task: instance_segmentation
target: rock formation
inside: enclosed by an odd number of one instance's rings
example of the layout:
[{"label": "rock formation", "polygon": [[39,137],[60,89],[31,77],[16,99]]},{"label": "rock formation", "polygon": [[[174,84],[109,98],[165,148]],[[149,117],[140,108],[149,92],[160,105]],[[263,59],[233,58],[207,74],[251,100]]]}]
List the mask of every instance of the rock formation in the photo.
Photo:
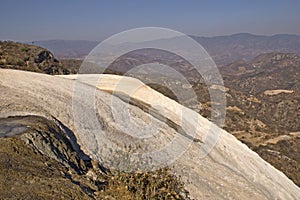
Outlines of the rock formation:
[{"label": "rock formation", "polygon": [[[123,144],[131,144],[131,149],[144,153],[162,148],[176,137],[179,150],[188,146],[181,156],[176,158],[171,166],[172,173],[182,177],[186,188],[190,193],[191,197],[196,199],[297,199],[300,195],[300,189],[282,173],[263,160],[256,154],[230,134],[214,125],[206,119],[190,110],[190,114],[195,117],[186,122],[192,127],[179,127],[183,125],[174,120],[178,117],[176,112],[167,114],[161,113],[159,108],[152,112],[146,112],[142,108],[146,105],[156,104],[155,99],[151,99],[138,95],[133,97],[142,105],[132,105],[116,96],[96,89],[87,84],[52,76],[11,70],[1,69],[0,74],[0,117],[4,117],[20,115],[33,115],[42,116],[53,120],[53,116],[71,130],[75,135],[84,153],[106,165],[113,167],[119,167],[113,161],[117,158],[113,150],[110,159],[103,141],[110,141],[111,147],[118,147],[120,152],[126,153],[129,149]],[[97,118],[101,126],[101,133],[96,133],[87,126],[89,122],[79,125],[75,123],[72,107],[73,89],[77,83],[83,90],[95,90],[95,107],[98,114]],[[161,95],[159,100],[162,107],[172,107],[171,112],[178,108],[178,104]],[[216,144],[210,152],[206,152],[206,144],[210,142],[208,134],[215,134],[219,136]],[[148,130],[143,126],[151,121],[151,127],[161,131],[156,135],[147,135]],[[124,112],[124,108],[128,109],[133,126],[127,126],[121,123],[127,116]],[[86,97],[82,96],[76,103],[83,105],[85,112],[89,110]],[[147,87],[147,94],[157,95],[156,92]],[[79,132],[78,127],[85,127],[85,133]],[[200,140],[191,141],[188,135]],[[170,157],[177,152],[167,152]],[[204,153],[208,153],[207,157],[200,157]],[[148,136],[145,143],[144,135]],[[86,115],[83,109],[82,116]],[[182,134],[182,128],[186,135]]]},{"label": "rock formation", "polygon": [[3,41],[5,42],[0,41],[0,68],[4,68],[24,70],[49,74],[69,74],[75,72],[66,68],[62,63],[57,60],[51,52],[43,48],[32,45],[24,44],[15,42],[7,41]]}]

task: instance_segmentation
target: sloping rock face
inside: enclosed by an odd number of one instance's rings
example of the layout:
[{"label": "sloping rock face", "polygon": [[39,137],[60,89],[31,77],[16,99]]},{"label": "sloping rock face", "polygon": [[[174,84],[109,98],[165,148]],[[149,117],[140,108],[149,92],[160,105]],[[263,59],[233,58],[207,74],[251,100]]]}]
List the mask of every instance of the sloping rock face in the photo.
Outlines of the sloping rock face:
[{"label": "sloping rock face", "polygon": [[161,198],[186,200],[190,199],[187,192],[183,187],[182,182],[173,175],[170,174],[168,169],[163,169],[148,173],[126,173],[114,171],[103,168],[99,162],[92,160],[81,151],[72,132],[60,122],[54,118],[50,120],[37,116],[14,116],[16,117],[0,118],[0,199],[105,199],[154,199]]},{"label": "sloping rock face", "polygon": [[[136,105],[131,105],[115,96],[99,90],[95,90],[95,105],[102,128],[102,133],[96,133],[86,126],[84,135],[77,130],[78,125],[74,124],[72,104],[74,81],[46,75],[2,69],[0,73],[0,117],[33,114],[49,118],[53,116],[73,131],[84,153],[110,166],[117,167],[115,163],[108,162],[115,160],[114,150],[109,154],[104,152],[110,147],[118,147],[119,152],[128,152],[128,148],[123,144],[130,144],[130,148],[136,151],[145,152],[161,148],[176,136],[179,142],[179,146],[189,145],[186,151],[172,163],[171,168],[174,174],[182,177],[186,184],[185,186],[193,199],[297,199],[300,195],[300,189],[282,173],[263,160],[256,154],[230,134],[214,125],[204,118],[192,111],[187,111],[196,118],[190,118],[190,126],[197,125],[196,127],[190,127],[192,131],[196,130],[193,138],[197,138],[204,143],[192,141],[186,136],[192,134],[187,127],[183,135],[178,127],[171,126],[168,122],[172,120],[173,124],[180,125],[173,119],[177,117],[171,112],[169,116],[165,115],[158,110],[147,113]],[[131,135],[138,131],[142,136],[148,133],[143,126],[151,121],[151,126],[160,130],[159,134],[151,137],[147,143],[137,138],[141,135]],[[211,152],[206,152],[205,143],[211,142],[206,139],[209,132],[220,136]],[[130,120],[134,122],[132,126],[126,127],[121,122],[128,116],[124,114],[124,107],[132,114]],[[162,105],[175,107],[179,106],[161,98]],[[109,137],[112,146],[107,147],[103,144],[104,136]],[[87,84],[75,83],[80,85],[83,90],[95,89]],[[85,106],[87,101],[83,95],[81,99],[76,99]],[[168,118],[167,122],[155,114]],[[206,157],[202,158],[198,155],[209,153]],[[147,104],[154,104],[154,99]],[[139,95],[134,98],[139,100]],[[148,102],[138,101],[144,104]],[[83,109],[82,115],[86,114]],[[115,118],[120,117],[121,121]]]}]

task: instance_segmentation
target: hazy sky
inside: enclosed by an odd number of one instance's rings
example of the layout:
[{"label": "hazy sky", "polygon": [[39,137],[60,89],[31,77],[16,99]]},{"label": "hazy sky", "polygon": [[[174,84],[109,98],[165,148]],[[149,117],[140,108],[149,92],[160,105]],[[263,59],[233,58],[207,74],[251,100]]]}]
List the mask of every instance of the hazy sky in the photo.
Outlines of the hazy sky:
[{"label": "hazy sky", "polygon": [[111,35],[132,28],[149,26],[170,28],[188,34],[203,36],[208,36],[225,35],[244,32],[268,35],[283,33],[296,34],[300,34],[300,0],[218,0],[148,0],[118,0],[50,0],[46,1],[38,0],[0,0],[0,40],[11,40],[24,41],[54,39],[72,39],[95,40],[102,40]]}]

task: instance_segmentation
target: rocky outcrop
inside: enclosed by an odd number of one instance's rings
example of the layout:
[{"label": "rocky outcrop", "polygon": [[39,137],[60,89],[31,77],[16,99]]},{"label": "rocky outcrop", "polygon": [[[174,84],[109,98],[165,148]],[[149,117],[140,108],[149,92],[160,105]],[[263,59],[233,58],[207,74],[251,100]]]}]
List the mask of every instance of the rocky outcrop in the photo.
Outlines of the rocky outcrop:
[{"label": "rocky outcrop", "polygon": [[[44,118],[36,116],[15,116],[17,117],[0,118],[0,155],[0,175],[1,179],[0,184],[0,199],[34,199],[38,197],[44,199],[59,199],[63,198],[70,199],[90,199],[94,196],[94,192],[106,185],[106,181],[99,181],[104,179],[103,175],[104,173],[103,168],[93,167],[91,159],[81,151],[73,136],[71,131],[62,126],[60,122],[54,119],[50,121]],[[88,172],[98,174],[97,179],[94,180],[88,176]],[[68,136],[74,139],[67,139]],[[73,144],[69,143],[73,140]]]},{"label": "rocky outcrop", "polygon": [[187,192],[183,188],[182,183],[169,173],[167,169],[164,169],[149,173],[128,173],[113,171],[103,168],[99,162],[92,160],[81,151],[72,132],[54,117],[52,120],[37,116],[14,116],[16,117],[0,118],[0,199],[104,199],[145,199],[161,197],[176,199],[189,199]]},{"label": "rocky outcrop", "polygon": [[[189,199],[187,191],[183,187],[182,182],[170,173],[168,169],[163,169],[148,173],[127,173],[105,168],[97,161],[92,159],[82,151],[72,130],[67,127],[63,123],[53,116],[46,110],[35,112],[31,112],[26,105],[27,101],[18,100],[10,107],[10,103],[1,98],[1,116],[5,116],[5,118],[0,118],[0,193],[0,199],[34,199],[38,198],[45,199],[127,199],[155,199],[160,198],[185,199]],[[14,98],[7,91],[1,90],[1,96],[4,98]],[[31,188],[31,193],[25,192]],[[55,77],[45,76],[51,79]],[[1,83],[1,88],[5,85]],[[53,95],[60,94],[54,92]],[[61,109],[62,113],[67,114]],[[69,108],[69,105],[64,105]],[[13,108],[10,113],[10,108]],[[41,117],[41,115],[48,118]]]},{"label": "rocky outcrop", "polygon": [[68,69],[60,62],[56,59],[52,53],[45,49],[37,46],[24,44],[15,42],[5,41],[4,42],[0,41],[0,68],[16,69],[36,72],[50,74],[67,74],[74,73],[74,71]]},{"label": "rocky outcrop", "polygon": [[[204,143],[192,142],[167,123],[158,118],[150,112],[146,113],[135,105],[131,105],[108,93],[104,92],[82,83],[76,82],[82,90],[95,90],[95,106],[101,129],[97,133],[89,127],[90,121],[85,117],[90,109],[86,96],[76,99],[77,103],[83,105],[82,116],[85,121],[76,121],[82,124],[74,124],[72,104],[74,81],[46,75],[2,69],[0,73],[0,87],[1,91],[0,110],[0,116],[5,117],[15,115],[35,114],[49,118],[53,116],[73,131],[83,151],[93,159],[98,160],[106,166],[116,166],[115,161],[124,161],[118,157],[127,156],[129,148],[133,152],[147,152],[162,148],[176,137],[178,138],[179,149],[189,143],[189,148],[179,157],[175,159],[171,166],[172,173],[182,177],[186,188],[190,193],[191,197],[197,199],[296,199],[300,194],[300,189],[281,172],[277,170],[258,156],[245,145],[241,143],[234,137],[210,122],[196,113],[192,113],[197,118],[189,118],[190,125],[198,124],[196,128],[191,125],[191,131],[196,129],[195,136],[201,139]],[[200,155],[206,150],[205,145],[211,141],[206,139],[208,133],[220,135],[217,142],[207,156],[201,159]],[[161,131],[156,135],[149,137],[147,141],[137,138],[152,131],[145,128],[145,124],[149,124],[150,119],[152,128],[156,128]],[[127,116],[125,110],[131,114],[129,127]],[[84,127],[84,133],[78,132],[77,127]],[[130,148],[123,146],[130,143]],[[118,146],[118,152],[113,148]],[[170,151],[170,156],[176,152]],[[177,107],[176,104],[167,106]]]}]

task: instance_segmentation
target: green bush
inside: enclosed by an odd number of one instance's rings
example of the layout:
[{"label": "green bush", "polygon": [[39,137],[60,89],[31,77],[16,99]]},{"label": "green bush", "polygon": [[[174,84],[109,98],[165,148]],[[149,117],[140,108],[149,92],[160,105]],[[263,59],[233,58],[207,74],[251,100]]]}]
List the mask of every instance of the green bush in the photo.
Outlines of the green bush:
[{"label": "green bush", "polygon": [[25,47],[24,46],[21,50],[24,52],[28,52],[30,49],[31,48]]}]

